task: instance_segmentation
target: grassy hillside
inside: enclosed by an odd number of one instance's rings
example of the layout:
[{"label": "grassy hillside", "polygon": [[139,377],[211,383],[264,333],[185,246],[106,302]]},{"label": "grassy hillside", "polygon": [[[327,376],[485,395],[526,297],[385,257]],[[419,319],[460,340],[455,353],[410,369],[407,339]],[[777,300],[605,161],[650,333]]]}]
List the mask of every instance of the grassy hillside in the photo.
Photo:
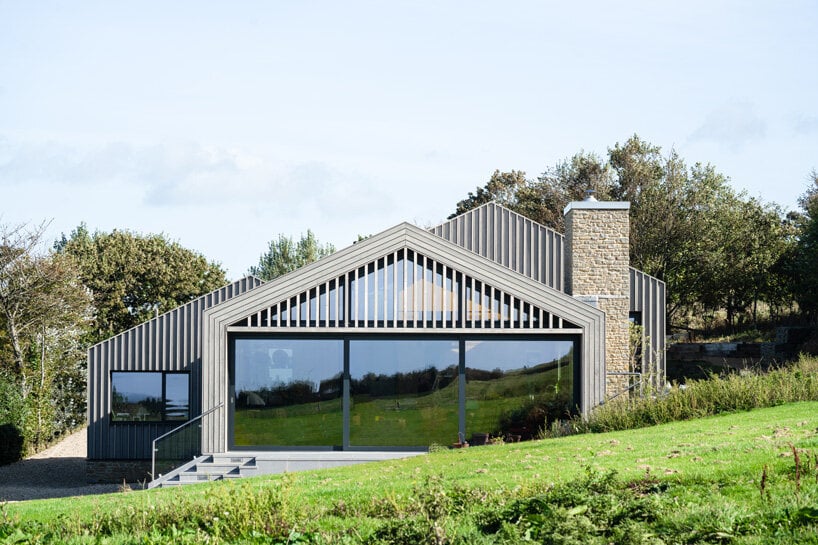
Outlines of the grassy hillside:
[{"label": "grassy hillside", "polygon": [[525,543],[527,539],[543,543],[818,543],[818,402],[805,402],[626,431],[572,436],[541,441],[443,451],[407,460],[195,486],[179,490],[157,490],[63,500],[46,500],[4,505],[0,517],[0,542],[153,543],[173,542],[302,543]]}]

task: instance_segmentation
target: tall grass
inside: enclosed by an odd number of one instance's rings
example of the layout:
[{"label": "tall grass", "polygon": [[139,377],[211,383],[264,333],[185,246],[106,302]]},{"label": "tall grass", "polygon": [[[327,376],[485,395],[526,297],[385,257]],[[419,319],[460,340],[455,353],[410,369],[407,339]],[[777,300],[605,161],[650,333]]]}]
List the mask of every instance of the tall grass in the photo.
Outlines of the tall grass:
[{"label": "tall grass", "polygon": [[578,433],[601,432],[641,428],[659,424],[692,419],[724,413],[770,407],[792,402],[818,400],[818,359],[802,356],[799,360],[791,365],[764,372],[759,370],[716,376],[702,380],[692,380],[681,386],[674,386],[666,393],[634,399],[618,399],[602,405],[594,410],[586,421],[579,417],[567,423],[559,423],[544,431],[543,436],[550,437]]}]

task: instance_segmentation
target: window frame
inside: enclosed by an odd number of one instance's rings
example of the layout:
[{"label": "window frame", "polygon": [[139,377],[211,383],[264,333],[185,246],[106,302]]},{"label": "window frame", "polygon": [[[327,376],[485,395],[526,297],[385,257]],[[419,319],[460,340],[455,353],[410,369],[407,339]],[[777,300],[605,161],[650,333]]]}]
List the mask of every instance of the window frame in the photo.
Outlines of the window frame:
[{"label": "window frame", "polygon": [[[473,340],[541,340],[570,341],[574,342],[573,357],[572,398],[574,405],[570,412],[578,414],[582,384],[581,354],[582,346],[582,335],[578,333],[538,333],[525,330],[509,331],[502,333],[478,329],[469,331],[445,332],[379,332],[375,331],[363,332],[300,332],[283,330],[258,332],[228,332],[228,401],[227,441],[229,450],[320,451],[414,451],[423,452],[428,450],[428,446],[406,447],[379,446],[375,447],[350,445],[348,402],[350,398],[350,367],[349,344],[357,340],[453,340],[458,342],[459,364],[458,434],[465,436],[466,431],[465,374],[465,342]],[[343,387],[342,402],[345,406],[343,418],[343,437],[341,445],[327,446],[237,446],[234,441],[235,381],[235,340],[248,338],[265,338],[317,340],[341,340],[344,346],[343,369]]]},{"label": "window frame", "polygon": [[[192,411],[191,405],[192,395],[190,375],[190,371],[160,371],[156,370],[148,371],[118,370],[111,370],[109,375],[110,385],[110,394],[109,419],[112,425],[133,424],[137,424],[142,425],[175,423],[182,424],[190,420]],[[124,420],[115,418],[113,394],[114,388],[114,374],[126,375],[131,374],[157,374],[161,375],[161,392],[162,408],[159,420],[138,420],[132,419]],[[167,418],[167,375],[185,375],[187,378],[187,401],[188,405],[186,418],[182,419],[171,419]]]}]

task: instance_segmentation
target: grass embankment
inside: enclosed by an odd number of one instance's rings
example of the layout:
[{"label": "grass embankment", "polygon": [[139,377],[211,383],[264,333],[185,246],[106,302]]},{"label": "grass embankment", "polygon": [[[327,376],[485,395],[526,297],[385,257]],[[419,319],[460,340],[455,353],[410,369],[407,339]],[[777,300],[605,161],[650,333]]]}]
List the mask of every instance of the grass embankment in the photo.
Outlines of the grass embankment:
[{"label": "grass embankment", "polygon": [[[158,490],[62,500],[47,500],[6,505],[0,539],[84,543],[216,542],[413,543],[523,543],[526,535],[550,544],[548,535],[576,536],[579,542],[683,543],[687,542],[798,543],[818,541],[818,474],[815,467],[818,450],[818,403],[798,403],[767,409],[675,423],[651,428],[431,453],[415,459],[188,487],[181,490]],[[799,459],[797,472],[794,451]]]},{"label": "grass embankment", "polygon": [[749,370],[740,374],[735,373],[715,376],[702,380],[692,380],[681,386],[675,386],[668,393],[631,400],[620,398],[597,408],[586,421],[578,418],[566,424],[557,423],[546,435],[556,436],[568,433],[600,432],[639,428],[659,424],[705,417],[730,412],[777,406],[784,403],[818,400],[818,358],[801,357],[798,361],[790,365],[766,372],[754,372]]}]

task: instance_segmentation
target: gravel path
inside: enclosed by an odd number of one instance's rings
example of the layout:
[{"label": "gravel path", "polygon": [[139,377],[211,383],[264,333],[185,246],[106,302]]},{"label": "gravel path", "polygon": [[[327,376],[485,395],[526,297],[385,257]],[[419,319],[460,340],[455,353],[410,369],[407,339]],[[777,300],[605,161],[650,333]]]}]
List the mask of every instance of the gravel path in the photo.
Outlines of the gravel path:
[{"label": "gravel path", "polygon": [[0,501],[15,501],[118,492],[119,484],[87,484],[85,459],[87,450],[86,430],[83,429],[50,448],[20,462],[0,467]]}]

